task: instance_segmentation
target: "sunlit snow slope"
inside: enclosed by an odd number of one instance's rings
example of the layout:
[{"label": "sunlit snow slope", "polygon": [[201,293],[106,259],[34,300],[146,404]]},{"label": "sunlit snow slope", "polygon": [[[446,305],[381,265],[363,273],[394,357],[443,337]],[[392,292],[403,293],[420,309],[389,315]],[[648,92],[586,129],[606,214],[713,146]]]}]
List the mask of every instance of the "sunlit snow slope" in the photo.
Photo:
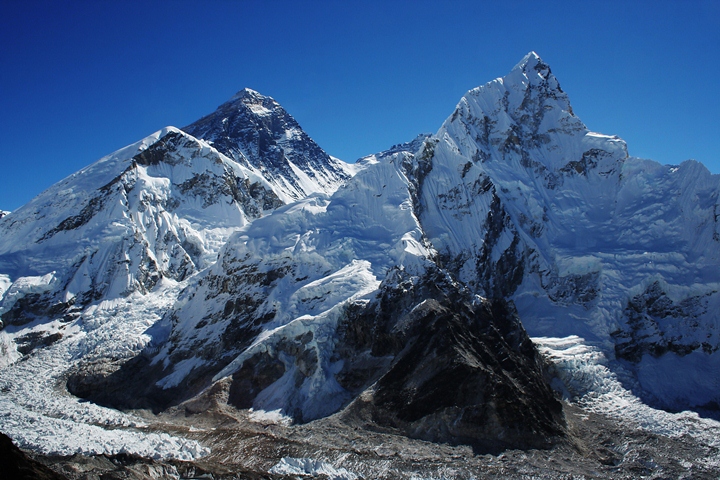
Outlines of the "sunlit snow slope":
[{"label": "sunlit snow slope", "polygon": [[663,166],[651,161],[628,157],[623,140],[591,132],[573,113],[568,100],[548,66],[532,52],[509,75],[468,92],[437,134],[431,169],[424,182],[421,224],[429,240],[457,276],[483,295],[513,298],[525,326],[532,335],[555,336],[578,335],[599,346],[610,356],[630,363],[646,393],[667,408],[698,406],[719,401],[720,333],[720,234],[718,198],[720,179],[694,160],[676,166]]},{"label": "sunlit snow slope", "polygon": [[[164,408],[194,396],[222,392],[228,404],[307,421],[343,410],[345,415],[371,410],[392,416],[389,405],[412,405],[391,421],[410,435],[439,441],[482,441],[523,423],[550,439],[562,427],[528,331],[556,366],[555,386],[589,410],[632,405],[625,413],[643,427],[683,435],[691,417],[660,414],[635,398],[667,409],[712,408],[720,402],[720,225],[720,178],[692,160],[673,167],[628,156],[623,140],[589,131],[575,115],[551,68],[531,52],[506,76],[469,91],[436,133],[362,159],[359,166],[347,167],[321,151],[274,100],[247,89],[183,131],[170,127],[89,166],[0,220],[0,314],[7,329],[0,333],[0,382],[6,385],[0,415],[15,416],[13,431],[65,422],[97,423],[112,411],[93,407],[89,413],[63,393],[57,403],[48,383],[32,381],[33,370],[56,381],[72,370],[68,384],[75,393],[114,406]],[[424,372],[458,372],[483,382],[463,384],[450,373],[446,384],[426,374],[411,378],[420,366]],[[448,406],[424,396],[427,385],[453,397],[459,404]],[[52,452],[30,429],[23,434],[25,445]],[[512,445],[530,446],[527,431],[516,430]],[[490,399],[503,393],[514,402],[485,402],[485,386]],[[481,408],[494,403],[509,406],[488,413]],[[527,417],[512,405],[538,409]],[[136,428],[122,416],[111,424]],[[496,428],[481,423],[489,417],[500,419]],[[58,415],[59,405],[69,406],[69,417]],[[202,450],[185,443],[191,457]],[[137,317],[132,301],[146,313]],[[76,451],[103,450],[86,445]]]}]

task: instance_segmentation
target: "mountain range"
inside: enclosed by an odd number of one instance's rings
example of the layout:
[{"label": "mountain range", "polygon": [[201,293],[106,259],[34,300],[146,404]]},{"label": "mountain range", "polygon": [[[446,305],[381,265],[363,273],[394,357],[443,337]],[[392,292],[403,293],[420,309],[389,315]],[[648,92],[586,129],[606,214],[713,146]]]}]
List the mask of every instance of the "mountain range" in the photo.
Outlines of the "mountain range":
[{"label": "mountain range", "polygon": [[[414,445],[447,445],[496,458],[510,452],[585,451],[581,475],[634,474],[639,463],[647,474],[711,476],[720,471],[717,418],[720,407],[720,179],[695,160],[671,166],[629,156],[624,140],[590,131],[577,116],[549,66],[532,51],[505,76],[469,91],[437,131],[347,164],[325,153],[276,101],[246,88],[209,115],[182,129],[167,127],[69,176],[14,212],[0,216],[0,366],[0,429],[32,452],[56,455],[113,455],[128,453],[155,460],[212,458],[227,466],[249,461],[229,458],[229,442],[210,432],[228,424],[273,426],[289,438],[301,431],[325,439],[328,430],[362,431]],[[266,463],[257,470],[267,475],[322,474],[334,478],[411,478],[412,471],[380,474],[378,463],[330,448],[307,459],[279,454],[252,454]],[[641,462],[628,442],[636,430],[669,440]],[[623,433],[601,445],[581,423],[594,414]],[[447,473],[423,469],[425,477],[467,478],[466,472]],[[664,458],[679,444],[688,447],[684,458]],[[558,471],[546,456],[536,475]]]}]

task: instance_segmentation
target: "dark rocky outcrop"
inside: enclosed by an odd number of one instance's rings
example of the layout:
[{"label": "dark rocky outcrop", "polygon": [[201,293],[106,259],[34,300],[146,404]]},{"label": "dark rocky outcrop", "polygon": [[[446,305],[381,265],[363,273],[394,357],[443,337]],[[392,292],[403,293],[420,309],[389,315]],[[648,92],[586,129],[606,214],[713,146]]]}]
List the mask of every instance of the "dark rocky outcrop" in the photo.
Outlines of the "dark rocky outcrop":
[{"label": "dark rocky outcrop", "polygon": [[340,162],[332,158],[315,143],[301,128],[295,119],[274,100],[249,89],[244,89],[229,101],[218,107],[216,111],[181,129],[197,138],[210,142],[217,150],[245,166],[259,170],[267,180],[283,189],[291,188],[287,192],[291,197],[300,198],[312,192],[305,191],[293,168],[299,168],[322,189],[334,190],[333,183],[347,179],[348,175],[343,169]]},{"label": "dark rocky outcrop", "polygon": [[638,363],[646,353],[657,358],[668,352],[683,356],[700,349],[708,354],[717,351],[717,347],[707,342],[701,342],[692,333],[699,328],[698,318],[707,313],[708,295],[691,296],[675,302],[665,291],[662,284],[656,281],[652,283],[641,293],[630,298],[624,311],[625,322],[620,329],[611,334],[616,342],[615,351],[618,358]]},{"label": "dark rocky outcrop", "polygon": [[[540,448],[550,446],[564,434],[562,407],[546,381],[543,362],[509,305],[501,301],[490,303],[472,295],[440,271],[435,271],[422,280],[405,275],[401,270],[392,272],[377,301],[357,312],[350,312],[347,320],[341,327],[344,343],[337,353],[346,360],[346,366],[338,376],[340,384],[360,395],[345,413],[350,419],[358,415],[378,427],[397,430],[409,436],[430,441],[472,445],[477,451],[495,452],[510,448]],[[388,356],[393,361],[386,368]]]},{"label": "dark rocky outcrop", "polygon": [[2,433],[0,433],[0,477],[9,480],[67,480],[67,477],[56,472],[39,462],[29,457],[16,446],[15,446],[10,438]]}]

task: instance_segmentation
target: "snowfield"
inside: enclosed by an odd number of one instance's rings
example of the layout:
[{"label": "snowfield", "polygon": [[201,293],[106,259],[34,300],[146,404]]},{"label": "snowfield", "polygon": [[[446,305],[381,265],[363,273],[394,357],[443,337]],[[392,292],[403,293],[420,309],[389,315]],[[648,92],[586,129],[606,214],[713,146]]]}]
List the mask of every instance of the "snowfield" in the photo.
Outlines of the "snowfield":
[{"label": "snowfield", "polygon": [[[67,393],[66,380],[84,364],[102,360],[111,367],[142,354],[153,372],[147,385],[173,400],[214,401],[225,393],[223,408],[237,407],[229,399],[233,384],[240,414],[256,431],[258,442],[302,435],[304,421],[332,430],[333,415],[356,400],[356,408],[379,384],[378,365],[394,362],[389,348],[374,356],[369,332],[354,332],[356,343],[348,341],[340,326],[353,312],[381,299],[384,287],[400,305],[420,281],[446,283],[479,305],[508,302],[507,324],[516,312],[527,347],[526,331],[551,366],[552,385],[573,412],[611,419],[626,430],[612,438],[639,431],[706,448],[687,465],[720,472],[720,422],[683,409],[713,407],[720,399],[720,177],[693,160],[672,167],[629,156],[621,138],[591,132],[575,115],[555,76],[536,54],[530,53],[506,76],[469,91],[435,135],[424,135],[348,166],[323,152],[273,99],[247,89],[182,131],[171,126],[104,158],[56,184],[23,207],[0,218],[0,355],[0,430],[25,448],[49,455],[132,454],[155,459],[193,460],[217,453],[216,433],[194,428],[193,439],[167,433],[141,416],[96,405]],[[346,462],[356,445],[336,458],[320,457],[299,447],[257,460],[271,474],[355,480],[368,473]],[[374,451],[389,471],[392,461],[415,453]],[[441,318],[425,296],[415,304],[419,314]],[[538,381],[559,409],[534,355]],[[629,443],[613,447],[624,462],[634,454]],[[389,344],[406,325],[388,332]],[[525,407],[542,405],[535,395]]]},{"label": "snowfield", "polygon": [[[195,441],[163,433],[151,433],[147,424],[137,417],[87,402],[69,394],[64,386],[66,375],[79,361],[102,357],[127,358],[138,354],[150,338],[143,333],[159,319],[159,314],[173,302],[181,286],[173,281],[165,281],[150,295],[134,294],[127,298],[102,302],[89,308],[76,320],[69,323],[58,321],[19,329],[11,326],[0,333],[1,346],[14,345],[14,337],[42,330],[62,335],[61,339],[46,348],[37,350],[23,361],[17,361],[0,370],[0,428],[20,446],[50,455],[72,455],[78,453],[91,455],[128,453],[156,459],[172,458],[191,461],[209,452]],[[20,356],[10,351],[10,359]]]}]

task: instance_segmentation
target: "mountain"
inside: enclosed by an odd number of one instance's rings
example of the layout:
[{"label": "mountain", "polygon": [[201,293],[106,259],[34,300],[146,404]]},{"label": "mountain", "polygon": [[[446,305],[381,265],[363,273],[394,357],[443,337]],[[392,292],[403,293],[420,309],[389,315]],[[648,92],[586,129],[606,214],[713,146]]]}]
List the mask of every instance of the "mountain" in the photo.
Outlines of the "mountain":
[{"label": "mountain", "polygon": [[590,132],[573,113],[568,100],[548,66],[536,55],[530,54],[507,76],[468,92],[438,132],[431,168],[425,179],[420,220],[428,240],[438,251],[444,265],[481,296],[511,298],[525,327],[534,336],[578,335],[606,349],[637,375],[637,391],[644,391],[654,404],[675,410],[718,402],[718,378],[712,373],[720,365],[718,328],[720,237],[718,196],[720,179],[694,160],[672,167],[628,156],[623,140]]},{"label": "mountain", "polygon": [[[149,292],[161,278],[181,281],[214,262],[220,247],[232,231],[287,202],[315,192],[331,192],[354,171],[353,167],[328,156],[302,130],[294,119],[272,99],[245,89],[213,113],[185,129],[207,136],[208,141],[199,140],[184,131],[169,127],[106,157],[55,185],[9,216],[2,219],[0,246],[0,272],[13,281],[0,306],[0,317],[4,324],[23,324],[44,316],[74,315],[92,301],[126,295],[134,291]],[[210,145],[222,146],[231,158]]]},{"label": "mountain", "polygon": [[[666,169],[668,177],[646,183],[656,189],[665,183],[668,192],[656,193],[664,205],[654,204],[639,175],[655,164],[629,157],[621,139],[590,132],[575,115],[556,78],[538,56],[530,54],[507,76],[469,92],[437,133],[363,159],[366,168],[330,197],[315,195],[280,209],[231,236],[209,273],[185,290],[179,303],[150,332],[152,345],[139,360],[112,374],[114,383],[89,384],[84,379],[97,377],[97,366],[70,379],[71,392],[112,406],[165,408],[185,400],[217,382],[226,392],[226,402],[239,408],[278,410],[295,421],[308,421],[358,406],[359,398],[370,399],[371,410],[386,408],[383,384],[391,391],[412,391],[377,422],[434,440],[465,441],[478,445],[498,444],[497,431],[477,428],[485,422],[465,409],[478,410],[494,389],[511,382],[518,389],[504,392],[503,402],[519,401],[528,418],[500,409],[484,416],[520,433],[508,445],[530,445],[529,439],[562,433],[562,421],[553,417],[554,402],[545,390],[541,366],[525,379],[518,376],[542,363],[529,342],[518,317],[534,336],[579,335],[629,363],[648,397],[666,408],[698,407],[718,401],[713,374],[717,348],[715,311],[718,249],[716,220],[717,179],[693,163]],[[471,365],[501,364],[490,380],[470,388],[478,396],[458,405],[462,381],[442,388],[456,399],[451,408],[438,398],[414,397],[421,386],[431,392],[438,386],[417,380],[429,374],[410,369],[397,373],[407,355],[420,365],[432,358],[446,381],[455,365],[418,333],[455,322],[504,325],[513,342],[485,334],[474,340],[466,331],[439,334],[453,351],[463,350]],[[651,215],[639,222],[648,231],[636,233],[641,201],[652,215],[664,208],[679,224],[676,239],[666,227],[660,239]],[[674,266],[677,276],[651,274],[636,260],[638,253]],[[675,365],[694,364],[701,354],[706,367],[692,368],[681,390],[671,374]],[[644,362],[668,361],[667,372],[646,374]],[[122,382],[147,373],[140,392]],[[678,215],[704,196],[694,215]],[[405,411],[416,401],[423,403],[422,413]],[[688,255],[687,265],[676,263],[679,251]],[[706,282],[687,287],[699,272]],[[659,330],[647,335],[642,319]],[[677,201],[668,191],[679,191],[686,197]],[[126,391],[128,399],[121,398],[108,391]],[[503,365],[496,356],[517,360]],[[667,318],[660,330],[654,318]],[[532,403],[542,411],[530,415]],[[479,361],[480,351],[493,352]],[[493,349],[484,344],[493,337]]]},{"label": "mountain", "polygon": [[[212,114],[183,129],[167,129],[97,162],[0,220],[0,315],[7,328],[0,333],[0,412],[6,412],[6,428],[21,444],[46,453],[118,454],[117,448],[155,458],[207,458],[268,474],[331,471],[338,478],[368,478],[467,477],[486,456],[519,450],[516,474],[544,475],[562,466],[566,475],[716,475],[719,423],[692,413],[667,413],[690,408],[709,416],[718,414],[720,228],[718,221],[720,178],[693,161],[670,167],[630,156],[622,139],[592,132],[574,115],[568,98],[547,64],[531,52],[506,76],[469,91],[438,130],[346,166],[321,151],[274,100],[245,89]],[[81,435],[38,437],[37,431],[82,431]],[[171,432],[156,448],[158,431]],[[56,392],[59,383],[76,397]]]},{"label": "mountain", "polygon": [[292,200],[297,200],[316,192],[332,193],[341,182],[349,178],[355,172],[351,165],[329,156],[303,131],[295,120],[273,99],[247,88],[237,93],[230,101],[223,104],[213,113],[181,129],[193,136],[204,140],[218,150],[244,167],[262,176],[271,183],[279,197],[286,203]]}]

